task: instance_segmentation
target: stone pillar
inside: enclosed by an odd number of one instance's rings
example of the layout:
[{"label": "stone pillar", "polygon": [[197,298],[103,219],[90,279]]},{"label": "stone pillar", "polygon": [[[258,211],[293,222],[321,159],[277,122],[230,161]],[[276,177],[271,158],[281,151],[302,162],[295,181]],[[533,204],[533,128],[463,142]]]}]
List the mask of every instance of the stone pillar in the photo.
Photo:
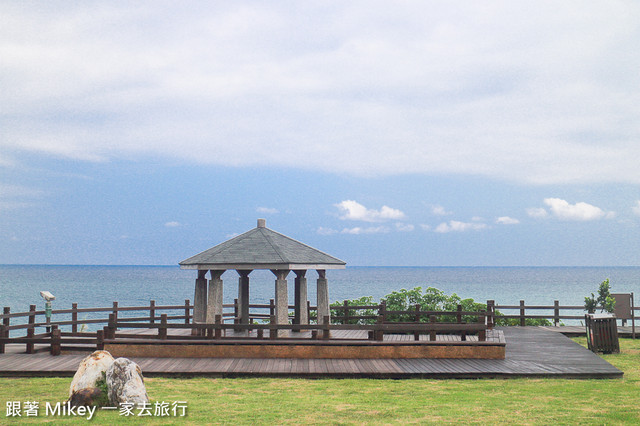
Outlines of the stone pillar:
[{"label": "stone pillar", "polygon": [[[308,324],[309,322],[308,318],[307,303],[308,298],[307,293],[307,281],[305,277],[306,270],[294,270],[296,275],[294,292],[295,306],[295,310],[293,324],[300,325]],[[298,331],[301,329],[299,328],[293,330]]]},{"label": "stone pillar", "polygon": [[249,275],[253,270],[237,270],[239,275],[238,298],[238,305],[239,324],[249,324]]},{"label": "stone pillar", "polygon": [[318,324],[324,324],[324,316],[330,317],[330,308],[328,289],[328,282],[326,278],[326,270],[317,270],[318,275],[317,284],[317,304]]},{"label": "stone pillar", "polygon": [[223,281],[220,276],[226,271],[222,270],[211,270],[210,272],[211,278],[209,282],[208,298],[206,323],[215,323],[215,315],[223,315]]},{"label": "stone pillar", "polygon": [[[288,294],[286,277],[290,271],[288,270],[272,270],[272,271],[276,277],[275,284],[275,310],[276,324],[288,324]],[[288,330],[278,330],[278,336],[280,337],[288,335]]]},{"label": "stone pillar", "polygon": [[207,272],[206,270],[198,270],[198,277],[195,282],[195,288],[193,310],[193,323],[203,323],[206,321],[207,311],[207,281],[205,276]]}]

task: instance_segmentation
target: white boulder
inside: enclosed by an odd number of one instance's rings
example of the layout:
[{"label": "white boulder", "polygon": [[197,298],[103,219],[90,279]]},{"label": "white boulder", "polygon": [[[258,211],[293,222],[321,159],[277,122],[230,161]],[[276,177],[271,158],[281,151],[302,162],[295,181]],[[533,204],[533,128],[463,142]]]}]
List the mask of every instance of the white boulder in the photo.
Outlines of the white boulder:
[{"label": "white boulder", "polygon": [[102,378],[102,373],[107,371],[114,361],[114,359],[108,351],[95,351],[81,361],[70,385],[69,396],[70,397],[76,392],[85,389],[96,387],[96,382]]},{"label": "white boulder", "polygon": [[125,358],[117,358],[111,365],[107,371],[106,378],[110,403],[117,406],[123,403],[132,403],[138,405],[142,403],[148,403],[149,399],[145,387],[141,369],[137,364],[130,360]]}]

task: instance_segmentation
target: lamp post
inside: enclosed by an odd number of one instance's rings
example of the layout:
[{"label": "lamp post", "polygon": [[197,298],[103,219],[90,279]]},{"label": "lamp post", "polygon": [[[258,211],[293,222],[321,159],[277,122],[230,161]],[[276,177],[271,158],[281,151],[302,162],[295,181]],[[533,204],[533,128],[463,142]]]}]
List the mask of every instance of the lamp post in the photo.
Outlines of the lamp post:
[{"label": "lamp post", "polygon": [[[45,311],[46,323],[50,325],[52,311],[51,300],[55,300],[55,296],[48,291],[42,291],[41,290],[40,295],[45,301]],[[50,332],[50,328],[48,325],[46,328],[46,332],[48,333]]]}]

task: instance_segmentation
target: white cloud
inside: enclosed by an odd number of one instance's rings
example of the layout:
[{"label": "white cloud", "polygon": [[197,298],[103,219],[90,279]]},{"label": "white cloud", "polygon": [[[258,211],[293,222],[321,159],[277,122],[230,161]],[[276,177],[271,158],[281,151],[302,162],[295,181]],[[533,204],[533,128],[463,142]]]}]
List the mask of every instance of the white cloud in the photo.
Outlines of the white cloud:
[{"label": "white cloud", "polygon": [[635,207],[634,205],[632,208],[632,210],[635,214],[640,216],[640,200],[636,201]]},{"label": "white cloud", "polygon": [[34,201],[40,199],[44,195],[43,191],[19,185],[0,184],[0,210],[14,210],[34,207],[37,203]]},{"label": "white cloud", "polygon": [[518,219],[509,217],[510,216],[507,216],[497,217],[496,222],[498,224],[503,224],[508,225],[519,224],[520,222]]},{"label": "white cloud", "polygon": [[343,234],[353,234],[351,235],[367,234],[388,233],[390,229],[384,226],[380,226],[378,227],[370,227],[364,228],[360,227],[348,228],[344,228],[342,231]]},{"label": "white cloud", "polygon": [[397,231],[404,232],[410,232],[414,231],[415,227],[414,225],[410,224],[400,223],[396,223],[395,226]]},{"label": "white cloud", "polygon": [[443,216],[452,214],[452,212],[446,210],[443,206],[439,205],[434,205],[436,206],[432,206],[431,211],[433,215],[439,216]]},{"label": "white cloud", "polygon": [[163,225],[166,227],[173,228],[177,227],[181,227],[183,225],[179,222],[175,221],[169,221],[171,222],[167,222]]},{"label": "white cloud", "polygon": [[199,3],[185,9],[179,2],[159,2],[130,5],[119,2],[68,2],[63,5],[0,2],[0,54],[4,63],[0,74],[0,151],[9,150],[18,162],[20,151],[92,161],[149,156],[216,165],[290,167],[360,175],[427,174],[470,174],[521,182],[544,183],[614,182],[640,183],[636,160],[640,157],[640,111],[637,107],[640,87],[640,55],[636,55],[640,2],[475,2],[462,7],[450,2],[335,2],[326,4],[274,2]]},{"label": "white cloud", "polygon": [[380,222],[388,220],[404,219],[405,215],[402,211],[386,206],[387,205],[382,206],[380,210],[369,209],[355,201],[351,200],[345,200],[340,203],[335,205],[342,213],[341,219],[346,220],[357,220],[369,222]]},{"label": "white cloud", "polygon": [[481,223],[467,223],[453,220],[448,222],[449,223],[444,222],[438,225],[433,231],[439,233],[458,232],[463,232],[473,230],[479,230],[486,229],[488,225]]},{"label": "white cloud", "polygon": [[256,210],[257,213],[268,214],[276,214],[280,212],[278,210],[274,208],[264,207],[258,207]]},{"label": "white cloud", "polygon": [[600,208],[584,202],[579,202],[575,204],[570,204],[565,200],[557,198],[546,198],[544,202],[550,209],[553,214],[561,220],[590,221],[605,218],[609,219],[615,217],[615,212],[606,212]]},{"label": "white cloud", "polygon": [[545,218],[548,216],[548,212],[543,208],[529,208],[525,210],[529,216],[533,218]]},{"label": "white cloud", "polygon": [[431,226],[427,224],[420,224],[420,228],[425,231],[427,231],[431,230]]},{"label": "white cloud", "polygon": [[319,227],[316,231],[317,234],[322,235],[332,235],[338,233],[338,231],[334,229],[330,228],[323,227]]}]

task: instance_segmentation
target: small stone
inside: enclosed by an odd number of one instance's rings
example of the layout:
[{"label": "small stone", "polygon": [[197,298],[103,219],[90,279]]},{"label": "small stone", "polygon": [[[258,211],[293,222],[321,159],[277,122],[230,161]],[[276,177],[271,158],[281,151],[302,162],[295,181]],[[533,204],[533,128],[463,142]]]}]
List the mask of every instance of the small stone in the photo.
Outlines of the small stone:
[{"label": "small stone", "polygon": [[70,386],[69,397],[71,397],[74,393],[83,389],[91,388],[95,388],[98,381],[103,378],[102,374],[105,373],[114,361],[114,359],[108,351],[96,351],[82,360],[74,376]]},{"label": "small stone", "polygon": [[141,369],[137,364],[130,360],[125,358],[117,358],[111,365],[107,371],[106,378],[110,403],[117,406],[123,403],[132,403],[138,405],[144,403],[148,403],[149,399],[145,387]]},{"label": "small stone", "polygon": [[72,407],[89,406],[95,406],[97,401],[99,400],[102,394],[102,390],[98,388],[92,387],[94,388],[87,388],[79,390],[73,393],[70,398],[69,401]]}]

